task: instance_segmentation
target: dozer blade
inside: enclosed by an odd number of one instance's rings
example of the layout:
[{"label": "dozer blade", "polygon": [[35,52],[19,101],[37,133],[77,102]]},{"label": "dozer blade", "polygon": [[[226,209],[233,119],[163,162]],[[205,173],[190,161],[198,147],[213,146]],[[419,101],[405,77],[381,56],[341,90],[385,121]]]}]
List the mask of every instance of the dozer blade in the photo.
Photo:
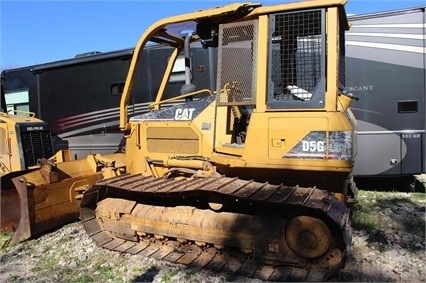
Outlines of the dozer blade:
[{"label": "dozer blade", "polygon": [[11,179],[14,188],[2,190],[2,200],[1,215],[2,231],[14,230],[10,243],[15,243],[20,242],[29,238],[49,231],[71,222],[79,219],[79,214],[80,200],[85,190],[97,181],[105,177],[101,169],[105,167],[98,163],[94,156],[91,156],[86,159],[77,160],[52,164],[46,162],[42,164],[40,169]]},{"label": "dozer blade", "polygon": [[46,232],[78,219],[79,202],[70,198],[70,190],[77,184],[81,185],[83,190],[100,178],[96,173],[82,178],[71,178],[58,183],[45,184],[34,187],[28,186],[28,181],[24,176],[18,177],[12,179],[14,185],[19,196],[20,212],[19,222],[12,236],[11,243],[17,243],[39,234]]},{"label": "dozer blade", "polygon": [[0,206],[1,210],[0,214],[1,218],[1,232],[5,232],[14,230],[18,225],[20,219],[21,211],[20,200],[18,192],[14,187],[12,182],[12,178],[19,176],[37,169],[28,170],[15,172],[11,172],[0,176],[1,183],[0,190]]},{"label": "dozer blade", "polygon": [[1,209],[1,232],[5,232],[13,230],[18,225],[19,221],[19,216],[21,215],[20,206],[21,202],[17,190],[11,189],[3,189],[0,191]]},{"label": "dozer blade", "polygon": [[[0,174],[0,198],[1,202],[0,204],[1,212],[0,210],[1,222],[1,232],[6,232],[15,230],[18,226],[20,221],[20,216],[25,214],[27,203],[27,193],[20,184],[21,189],[17,188],[17,184],[13,184],[12,179],[16,177],[21,176],[40,169],[40,166],[35,166],[28,169]],[[50,160],[53,164],[53,159],[56,164],[60,162],[71,161],[70,153],[69,149],[59,151],[52,157],[48,160],[44,160],[45,163]],[[43,158],[38,160],[43,164]],[[46,182],[50,182],[48,179]]]}]

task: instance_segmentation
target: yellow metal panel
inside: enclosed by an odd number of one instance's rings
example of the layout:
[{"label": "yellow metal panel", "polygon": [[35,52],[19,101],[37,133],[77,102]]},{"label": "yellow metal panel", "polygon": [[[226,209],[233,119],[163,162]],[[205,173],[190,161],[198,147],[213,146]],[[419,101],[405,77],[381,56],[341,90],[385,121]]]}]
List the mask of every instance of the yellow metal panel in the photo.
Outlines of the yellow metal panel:
[{"label": "yellow metal panel", "polygon": [[281,113],[270,112],[268,113],[252,113],[248,128],[246,141],[244,146],[242,158],[245,162],[245,167],[286,169],[305,170],[332,171],[337,171],[350,172],[353,163],[349,160],[340,160],[301,158],[284,158],[284,155],[288,152],[307,135],[312,131],[352,131],[352,126],[349,121],[345,118],[346,113],[338,112],[287,112]]},{"label": "yellow metal panel", "polygon": [[217,110],[216,114],[215,135],[215,147],[217,147],[227,143],[230,143],[232,138],[231,134],[230,134],[226,132],[227,126],[227,106],[218,106],[216,112]]},{"label": "yellow metal panel", "polygon": [[148,127],[146,130],[146,137],[148,156],[153,155],[150,153],[165,153],[188,154],[200,154],[199,149],[199,140],[198,136],[190,126],[190,124],[185,123],[186,127],[177,127],[173,126],[165,127]]},{"label": "yellow metal panel", "polygon": [[147,139],[147,147],[148,153],[159,153],[182,154],[199,154],[199,145],[198,140],[184,140],[166,139],[162,140],[152,139]]},{"label": "yellow metal panel", "polygon": [[338,19],[338,12],[337,8],[328,8],[327,11],[326,23],[327,43],[327,76],[326,103],[326,107],[327,111],[336,111],[336,104],[338,89],[338,82],[339,58],[339,44],[338,39],[339,35],[338,28],[338,22],[335,20]]},{"label": "yellow metal panel", "polygon": [[216,120],[212,117],[215,117],[216,105],[216,99],[211,104],[204,109],[192,122],[193,127],[195,132],[200,133],[199,143],[200,141],[200,154],[204,156],[210,156],[213,151],[215,128]]},{"label": "yellow metal panel", "polygon": [[215,148],[217,152],[222,153],[238,156],[241,156],[243,153],[243,145],[239,146],[221,145],[222,146],[218,146]]},{"label": "yellow metal panel", "polygon": [[313,8],[323,7],[340,6],[345,4],[348,0],[312,0],[310,1],[296,1],[289,3],[274,5],[259,7],[253,10],[249,16],[253,17],[259,15],[268,14],[273,13],[277,11],[284,11],[299,10]]},{"label": "yellow metal panel", "polygon": [[198,136],[190,127],[191,124],[185,123],[188,127],[163,126],[152,127],[148,127],[146,135],[148,140],[151,139],[181,139],[188,140],[193,139],[198,140]]},{"label": "yellow metal panel", "polygon": [[[328,120],[326,117],[304,118],[296,118],[278,117],[269,119],[268,123],[269,129],[268,138],[269,142],[268,151],[268,155],[270,159],[275,159],[282,160],[285,154],[290,150],[313,129],[317,131],[327,131]],[[278,147],[274,142],[280,139],[282,147]]]},{"label": "yellow metal panel", "polygon": [[268,37],[269,37],[269,29],[269,20],[268,16],[260,16],[258,23],[258,41],[257,39],[258,47],[258,55],[257,72],[257,76],[256,93],[257,91],[256,100],[256,112],[266,112],[266,101],[265,101],[267,89],[268,61],[268,54],[267,50],[269,49],[268,43],[269,43]]},{"label": "yellow metal panel", "polygon": [[10,153],[11,149],[11,141],[9,137],[8,136],[8,127],[7,123],[4,123],[0,122],[0,176],[1,176],[8,173],[12,171],[20,170],[19,161],[18,164],[13,164],[18,168],[12,168],[11,160],[11,156],[12,157]]}]

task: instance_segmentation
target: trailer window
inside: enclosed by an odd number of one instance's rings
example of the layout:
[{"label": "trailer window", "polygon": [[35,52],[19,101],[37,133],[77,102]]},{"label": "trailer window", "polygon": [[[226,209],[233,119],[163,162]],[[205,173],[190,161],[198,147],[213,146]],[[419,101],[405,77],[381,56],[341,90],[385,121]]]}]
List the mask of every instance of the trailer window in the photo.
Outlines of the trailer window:
[{"label": "trailer window", "polygon": [[[185,82],[185,57],[183,56],[179,56],[176,60],[170,76],[169,82],[172,83],[178,83]],[[190,59],[190,63],[191,77],[191,81],[192,79],[192,68],[191,57]]]},{"label": "trailer window", "polygon": [[417,113],[418,111],[418,101],[398,101],[398,113]]},{"label": "trailer window", "polygon": [[125,82],[118,82],[116,83],[112,83],[110,86],[110,93],[113,95],[121,95],[123,93]]},{"label": "trailer window", "polygon": [[26,89],[21,89],[19,90],[14,90],[6,91],[5,94],[5,98],[7,107],[7,111],[11,111],[16,110],[20,111],[29,112],[30,111],[29,106],[29,91]]}]

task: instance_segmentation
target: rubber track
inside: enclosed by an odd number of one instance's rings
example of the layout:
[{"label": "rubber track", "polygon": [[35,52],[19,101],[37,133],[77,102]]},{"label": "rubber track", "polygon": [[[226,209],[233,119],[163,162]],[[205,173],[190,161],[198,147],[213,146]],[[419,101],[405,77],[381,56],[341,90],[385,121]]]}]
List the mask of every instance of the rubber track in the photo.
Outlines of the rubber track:
[{"label": "rubber track", "polygon": [[282,205],[283,209],[289,206],[307,209],[326,214],[329,219],[335,223],[342,234],[339,236],[347,246],[342,252],[344,259],[346,252],[350,249],[352,232],[348,209],[329,192],[313,188],[290,187],[281,185],[273,185],[266,183],[261,183],[222,176],[218,177],[197,178],[180,181],[143,176],[139,175],[125,175],[100,181],[86,191],[82,200],[80,210],[82,223],[87,233],[99,246],[111,250],[130,253],[186,265],[190,267],[206,268],[215,271],[221,271],[231,274],[244,276],[271,281],[321,281],[326,280],[333,276],[340,268],[332,270],[321,268],[319,264],[312,264],[305,268],[290,266],[275,266],[258,264],[242,253],[229,252],[225,250],[218,250],[213,247],[201,248],[195,245],[183,246],[177,242],[171,241],[164,242],[152,239],[135,242],[115,237],[107,231],[103,231],[95,216],[96,205],[99,200],[119,194],[126,196],[137,193],[141,200],[144,196],[179,197],[194,194],[211,193],[225,195],[241,200],[245,200],[266,205]]}]

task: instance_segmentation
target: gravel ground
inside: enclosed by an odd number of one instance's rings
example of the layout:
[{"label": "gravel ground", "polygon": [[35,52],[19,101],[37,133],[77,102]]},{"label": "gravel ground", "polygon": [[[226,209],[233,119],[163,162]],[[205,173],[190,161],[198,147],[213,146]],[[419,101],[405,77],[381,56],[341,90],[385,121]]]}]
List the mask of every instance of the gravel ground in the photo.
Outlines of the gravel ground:
[{"label": "gravel ground", "polygon": [[[97,247],[85,233],[80,223],[76,222],[65,226],[55,231],[32,240],[2,248],[0,254],[0,282],[156,282],[262,282],[261,280],[245,278],[204,270],[186,268],[182,266],[139,256],[114,252]],[[359,197],[360,202],[355,208],[353,216],[354,234],[352,248],[345,267],[332,281],[343,282],[377,281],[384,282],[426,282],[425,225],[426,220],[425,213],[426,196],[422,193],[381,193],[361,191]]]}]

